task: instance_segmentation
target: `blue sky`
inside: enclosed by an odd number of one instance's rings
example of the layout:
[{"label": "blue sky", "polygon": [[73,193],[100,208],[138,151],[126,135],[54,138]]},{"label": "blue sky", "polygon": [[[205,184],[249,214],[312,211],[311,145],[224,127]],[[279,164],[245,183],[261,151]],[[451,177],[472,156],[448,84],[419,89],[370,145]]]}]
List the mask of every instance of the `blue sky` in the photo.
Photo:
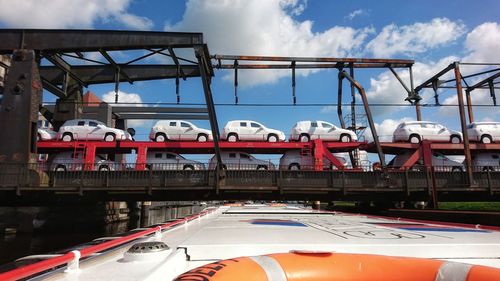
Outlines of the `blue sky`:
[{"label": "blue sky", "polygon": [[[212,54],[343,57],[398,58],[415,60],[414,73],[416,85],[454,61],[475,62],[500,62],[500,2],[494,0],[474,1],[353,1],[255,0],[215,1],[191,0],[187,1],[105,0],[43,1],[25,0],[14,5],[8,0],[0,0],[0,28],[71,28],[176,31],[191,31],[202,32]],[[293,124],[298,120],[319,119],[339,124],[335,107],[247,107],[241,106],[218,106],[217,111],[220,128],[230,119],[254,119],[270,127],[282,130],[288,135]],[[291,72],[261,71],[241,74],[239,91],[240,103],[291,103]],[[297,72],[297,103],[335,103],[337,90],[336,71],[328,70],[316,72]],[[406,93],[389,71],[383,70],[361,70],[356,73],[357,78],[365,88],[372,103],[403,103]],[[163,103],[175,102],[175,88],[173,80],[120,85],[120,101]],[[404,107],[374,107],[375,118],[381,136],[390,136],[394,128],[400,121],[415,118],[414,108]],[[234,101],[233,92],[232,71],[217,71],[212,87],[215,103],[230,103]],[[459,119],[456,106],[423,109],[423,119],[440,122],[453,129],[459,129]],[[181,102],[203,102],[202,86],[199,78],[181,82]],[[500,120],[498,107],[475,108],[476,120]],[[114,85],[101,85],[88,88],[101,97],[113,97]],[[474,104],[493,104],[487,92],[476,91],[473,97]],[[456,104],[455,91],[440,91],[440,99],[443,104]],[[132,123],[144,138],[152,122],[136,122]],[[463,74],[487,69],[483,67],[463,67]],[[424,103],[433,102],[432,93],[423,92]],[[126,61],[126,54],[113,54],[115,59]],[[54,97],[46,92],[44,101],[53,101]],[[344,101],[350,102],[346,86]],[[207,128],[208,122],[194,122]],[[400,72],[406,82],[409,74]]]}]

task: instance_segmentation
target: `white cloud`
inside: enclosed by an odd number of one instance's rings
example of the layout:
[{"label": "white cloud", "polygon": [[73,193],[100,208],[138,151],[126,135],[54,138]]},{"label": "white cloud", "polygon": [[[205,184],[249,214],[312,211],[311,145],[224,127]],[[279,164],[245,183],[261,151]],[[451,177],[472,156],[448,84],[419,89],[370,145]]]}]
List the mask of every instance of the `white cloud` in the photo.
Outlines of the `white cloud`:
[{"label": "white cloud", "polygon": [[[408,104],[405,100],[408,94],[400,83],[390,71],[385,71],[375,78],[370,78],[370,86],[367,92],[367,97],[371,104]],[[417,62],[413,65],[413,75],[415,87],[450,64],[451,62],[460,60],[458,57],[451,56],[440,59],[438,62],[429,62],[425,63]],[[402,109],[406,107],[388,106],[386,107],[372,107],[372,112],[375,114],[389,114]],[[398,74],[408,87],[410,87],[409,72],[406,70],[397,71]],[[420,93],[423,98],[422,103],[426,103],[430,101],[427,99],[429,90]]]},{"label": "white cloud", "polygon": [[500,52],[497,50],[500,50],[500,24],[491,22],[487,22],[480,25],[473,29],[467,36],[465,43],[465,47],[470,53],[464,57],[462,61],[467,62],[500,62]]},{"label": "white cloud", "polygon": [[436,18],[431,21],[424,23],[416,23],[412,25],[400,26],[393,24],[384,27],[380,33],[372,40],[367,45],[367,50],[371,51],[376,57],[391,57],[398,54],[412,55],[425,52],[433,48],[439,47],[454,41],[464,34],[465,30],[465,25],[460,22],[454,22],[446,18]]},{"label": "white cloud", "polygon": [[[403,122],[409,121],[413,121],[414,119],[407,117],[405,117],[398,120],[390,119],[386,119],[384,120],[380,123],[375,123],[375,128],[377,132],[378,138],[379,136],[379,141],[384,142],[391,142],[394,131],[399,124]],[[374,141],[373,140],[372,134],[370,128],[369,128],[365,131],[364,135],[366,140],[370,142]]]},{"label": "white cloud", "polygon": [[[118,102],[119,103],[115,104],[115,91],[111,91],[106,93],[102,96],[102,101],[106,102],[112,106],[132,106],[143,107],[142,100],[139,94],[133,93],[129,93],[118,91]],[[127,123],[128,127],[141,127],[145,126],[150,123],[145,120],[128,120]]]},{"label": "white cloud", "polygon": [[26,0],[14,2],[7,0],[0,0],[0,21],[10,27],[17,28],[92,28],[96,21],[107,22],[111,22],[115,21],[122,24],[127,28],[140,29],[151,29],[153,25],[152,21],[146,18],[133,15],[126,12],[131,0],[72,0],[74,1],[60,0],[43,1],[37,0]]},{"label": "white cloud", "polygon": [[362,15],[366,13],[365,11],[361,9],[358,9],[350,13],[345,18],[349,20],[353,20],[356,17]]},{"label": "white cloud", "polygon": [[[165,27],[166,30],[203,32],[210,49],[211,53],[256,55],[263,56],[308,56],[345,57],[352,56],[359,52],[368,35],[375,31],[371,28],[356,29],[349,27],[336,26],[322,32],[312,32],[313,22],[308,20],[304,21],[298,21],[292,18],[293,10],[305,4],[301,1],[279,0],[256,1],[244,0],[227,1],[223,0],[208,1],[198,0],[189,0],[186,5],[186,9],[182,21]],[[263,71],[241,71],[240,86],[246,86],[275,82],[280,78],[290,75],[291,71],[261,70]],[[311,72],[303,71],[299,75],[306,75]],[[232,80],[232,72],[225,77]]]}]

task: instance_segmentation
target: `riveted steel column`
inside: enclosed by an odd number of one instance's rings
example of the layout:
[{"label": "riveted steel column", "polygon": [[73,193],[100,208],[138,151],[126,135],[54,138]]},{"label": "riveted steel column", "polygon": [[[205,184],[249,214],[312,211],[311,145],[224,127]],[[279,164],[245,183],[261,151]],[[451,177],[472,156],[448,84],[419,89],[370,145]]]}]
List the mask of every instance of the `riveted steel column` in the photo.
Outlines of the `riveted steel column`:
[{"label": "riveted steel column", "polygon": [[12,63],[6,76],[5,87],[0,106],[0,131],[6,135],[0,138],[0,163],[26,164],[36,162],[36,147],[37,125],[39,107],[42,100],[42,84],[40,78],[34,50],[16,50],[13,54]]},{"label": "riveted steel column", "polygon": [[216,187],[218,193],[218,185],[224,184],[223,180],[225,176],[224,170],[222,169],[223,165],[220,152],[219,141],[220,137],[216,113],[212,95],[210,83],[211,83],[211,78],[209,75],[209,67],[207,59],[204,55],[204,51],[202,47],[195,47],[195,53],[198,60],[198,64],[199,68],[205,96],[211,129],[212,131],[215,154],[217,161],[218,178],[216,180]]},{"label": "riveted steel column", "polygon": [[469,182],[469,185],[474,185],[471,157],[466,121],[464,106],[463,91],[461,81],[462,83],[462,78],[460,72],[459,63],[455,61],[454,67],[456,83],[457,95],[459,110],[460,120],[463,137],[463,141],[464,147],[466,168]]},{"label": "riveted steel column", "polygon": [[351,84],[357,88],[359,93],[360,93],[369,124],[377,151],[380,163],[383,169],[385,167],[385,157],[381,147],[379,139],[376,130],[374,121],[371,112],[369,105],[364,88],[355,80],[351,77],[344,71],[339,72],[339,77],[343,77],[349,80]]}]

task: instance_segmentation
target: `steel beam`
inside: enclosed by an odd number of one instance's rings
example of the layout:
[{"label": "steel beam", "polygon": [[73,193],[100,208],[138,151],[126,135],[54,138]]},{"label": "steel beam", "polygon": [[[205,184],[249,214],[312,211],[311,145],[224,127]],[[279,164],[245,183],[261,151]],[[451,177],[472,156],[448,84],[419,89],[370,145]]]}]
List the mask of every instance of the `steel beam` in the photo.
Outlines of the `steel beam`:
[{"label": "steel beam", "polygon": [[[238,67],[240,69],[290,69],[292,68],[290,64],[239,64]],[[315,69],[342,68],[348,65],[346,63],[321,63],[317,64],[296,64],[295,69]],[[393,68],[407,68],[409,64],[398,64],[376,63],[348,63],[355,68],[385,68],[389,66]],[[219,69],[233,69],[236,67],[232,64],[218,64],[213,67]]]},{"label": "steel beam", "polygon": [[150,119],[154,120],[158,119],[169,120],[210,120],[209,116],[205,114],[201,115],[187,114],[173,114],[151,113],[152,114],[144,113],[120,113],[118,114],[117,114],[119,118],[124,119]]},{"label": "steel beam", "polygon": [[[125,73],[132,81],[140,81],[164,79],[175,78],[177,74],[177,67],[174,65],[121,65],[121,72]],[[73,66],[71,71],[87,84],[94,84],[111,83],[115,82],[116,68],[110,65],[99,65],[97,66],[84,65],[80,66]],[[62,84],[64,81],[64,72],[56,67],[50,66],[40,66],[40,75],[45,79],[53,84],[58,85]],[[182,68],[187,78],[188,77],[199,77],[200,75],[199,69],[197,65],[183,65]],[[120,78],[120,82],[127,82],[128,80],[121,75]]]},{"label": "steel beam", "polygon": [[[219,141],[220,139],[219,130],[215,107],[211,90],[211,84],[210,69],[212,69],[207,55],[208,51],[205,46],[199,46],[195,48],[195,54],[197,58],[198,62],[199,72],[201,74],[201,78],[203,86],[205,98],[207,106],[210,123],[213,137],[213,141],[214,145],[215,155],[218,165],[218,170],[223,165],[220,152]],[[219,182],[220,178],[216,180]]]},{"label": "steel beam", "polygon": [[493,81],[498,78],[500,77],[500,72],[497,73],[482,80],[471,86],[467,88],[468,91],[472,91],[477,88],[485,86],[491,81]]},{"label": "steel beam", "polygon": [[387,59],[379,59],[357,58],[330,58],[308,57],[285,57],[263,56],[243,56],[221,55],[215,55],[211,57],[216,60],[228,60],[235,61],[233,60],[248,61],[270,61],[293,62],[291,61],[300,62],[324,62],[347,63],[373,63],[396,64],[404,64],[408,66],[415,64],[413,60]]},{"label": "steel beam", "polygon": [[61,30],[39,29],[2,29],[0,32],[0,54],[10,54],[13,50],[22,48],[40,51],[67,52],[96,52],[100,50],[110,51],[119,50],[127,50],[153,48],[164,48],[169,46],[174,48],[185,47],[192,47],[196,44],[203,44],[203,33],[158,32],[130,31],[96,30]]},{"label": "steel beam", "polygon": [[117,114],[124,113],[208,113],[207,108],[187,108],[165,107],[146,107],[126,106],[116,106],[112,108],[112,112]]},{"label": "steel beam", "polygon": [[363,102],[364,108],[369,124],[372,134],[373,139],[376,146],[379,159],[382,168],[385,168],[385,157],[380,144],[376,130],[374,121],[371,112],[369,105],[364,88],[360,84],[344,71],[340,71],[338,76],[348,79],[351,83],[353,85],[357,88],[361,96]]},{"label": "steel beam", "polygon": [[454,68],[454,64],[451,64],[437,74],[433,76],[415,88],[415,91],[418,92],[422,89],[426,87],[429,87],[429,83],[430,84],[434,81]]},{"label": "steel beam", "polygon": [[12,62],[9,69],[9,73],[6,77],[5,86],[0,106],[0,131],[9,134],[0,139],[0,163],[19,164],[23,164],[36,162],[36,144],[37,126],[39,107],[42,100],[42,84],[40,80],[35,54],[33,50],[19,50],[14,52]]},{"label": "steel beam", "polygon": [[454,72],[456,80],[456,86],[458,103],[460,119],[461,126],[463,137],[463,143],[464,147],[466,168],[469,182],[469,185],[474,185],[473,171],[472,166],[471,157],[468,134],[464,106],[463,91],[461,83],[461,76],[460,72],[459,63],[455,62],[454,64],[450,64],[454,67]]}]

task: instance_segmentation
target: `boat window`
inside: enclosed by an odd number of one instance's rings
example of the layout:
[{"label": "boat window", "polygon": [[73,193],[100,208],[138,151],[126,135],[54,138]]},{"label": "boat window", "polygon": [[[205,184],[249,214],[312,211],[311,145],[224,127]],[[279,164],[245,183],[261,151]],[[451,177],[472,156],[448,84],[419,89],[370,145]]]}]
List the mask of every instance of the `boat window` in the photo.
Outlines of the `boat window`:
[{"label": "boat window", "polygon": [[77,126],[84,126],[85,125],[85,121],[78,121]]},{"label": "boat window", "polygon": [[168,159],[176,159],[176,156],[172,154],[167,154],[166,157]]},{"label": "boat window", "polygon": [[240,126],[242,127],[246,127],[246,125],[247,127],[246,122],[240,122]]},{"label": "boat window", "polygon": [[181,122],[181,127],[186,128],[192,127],[188,124],[189,123]]},{"label": "boat window", "polygon": [[317,122],[311,122],[311,127],[315,128],[318,127]]},{"label": "boat window", "polygon": [[251,123],[251,127],[254,128],[260,128],[261,126],[259,124],[255,123]]},{"label": "boat window", "polygon": [[98,123],[91,121],[89,122],[89,126],[93,127],[97,127]]},{"label": "boat window", "polygon": [[176,126],[176,122],[170,122],[169,126],[174,127]]},{"label": "boat window", "polygon": [[236,158],[236,153],[229,153],[229,158]]},{"label": "boat window", "polygon": [[240,153],[240,158],[250,159],[250,156],[248,154]]},{"label": "boat window", "polygon": [[154,157],[158,159],[161,159],[162,157],[162,153],[155,153]]}]

